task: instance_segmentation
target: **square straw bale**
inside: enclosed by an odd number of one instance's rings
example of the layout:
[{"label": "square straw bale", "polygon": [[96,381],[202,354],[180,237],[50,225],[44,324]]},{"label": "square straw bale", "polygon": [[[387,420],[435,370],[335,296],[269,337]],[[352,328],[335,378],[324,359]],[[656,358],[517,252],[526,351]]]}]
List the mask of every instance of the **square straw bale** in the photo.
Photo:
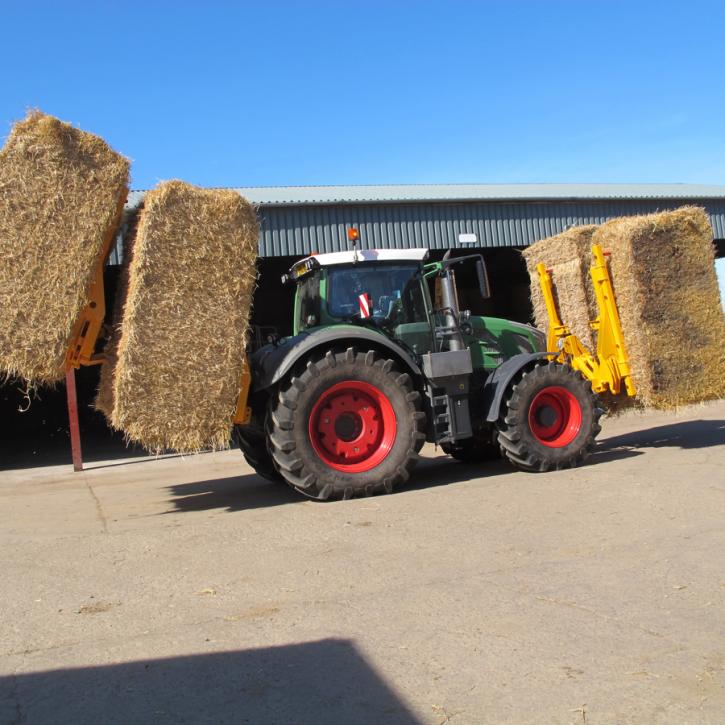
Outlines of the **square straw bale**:
[{"label": "square straw bale", "polygon": [[610,268],[638,399],[644,405],[663,409],[725,397],[725,323],[714,264],[713,233],[705,210],[697,207],[683,207],[673,211],[616,219],[606,223],[595,231],[593,241],[611,253]]},{"label": "square straw bale", "polygon": [[75,322],[88,300],[88,291],[99,259],[110,243],[117,228],[128,187],[129,161],[114,151],[100,138],[38,111],[32,111],[25,119],[15,124],[5,145],[0,152],[0,375],[18,377],[34,383],[52,383],[63,378],[65,356]]},{"label": "square straw bale", "polygon": [[597,226],[589,225],[572,228],[552,237],[538,241],[523,251],[530,278],[530,291],[536,327],[548,333],[549,322],[536,268],[537,263],[542,263],[551,270],[555,297],[562,322],[570,327],[571,332],[579,338],[585,346],[591,350],[595,348],[594,336],[588,322],[596,317],[596,303],[590,276],[592,237]]},{"label": "square straw bale", "polygon": [[233,190],[202,190],[178,180],[164,183],[146,195],[132,249],[122,317],[116,323],[120,338],[109,341],[111,363],[104,375],[112,374],[112,393],[99,403],[102,408],[112,407],[110,423],[125,432],[127,438],[153,451],[168,449],[184,452],[225,448],[229,442],[239,391],[249,316],[256,279],[256,260],[259,229],[254,208]]}]

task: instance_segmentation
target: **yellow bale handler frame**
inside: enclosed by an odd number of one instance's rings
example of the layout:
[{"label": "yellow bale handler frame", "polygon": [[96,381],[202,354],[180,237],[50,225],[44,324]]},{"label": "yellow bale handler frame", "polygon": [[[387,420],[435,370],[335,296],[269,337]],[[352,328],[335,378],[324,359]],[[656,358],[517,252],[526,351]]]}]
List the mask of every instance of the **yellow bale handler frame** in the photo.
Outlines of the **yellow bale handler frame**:
[{"label": "yellow bale handler frame", "polygon": [[618,310],[605,253],[599,245],[592,245],[593,264],[590,269],[598,310],[598,317],[589,324],[597,334],[597,347],[595,355],[591,353],[561,320],[556,303],[551,272],[542,262],[536,266],[549,320],[547,347],[549,351],[558,350],[558,354],[552,352],[550,359],[569,365],[591,382],[593,391],[597,393],[610,392],[616,395],[624,390],[628,396],[634,396],[636,392],[632,377]]},{"label": "yellow bale handler frame", "polygon": [[106,258],[105,253],[98,262],[95,273],[88,292],[88,302],[82,310],[73,329],[71,340],[66,354],[65,365],[67,371],[72,368],[77,369],[81,366],[99,365],[105,361],[103,354],[94,354],[96,343],[103,326],[105,314],[104,269]]}]

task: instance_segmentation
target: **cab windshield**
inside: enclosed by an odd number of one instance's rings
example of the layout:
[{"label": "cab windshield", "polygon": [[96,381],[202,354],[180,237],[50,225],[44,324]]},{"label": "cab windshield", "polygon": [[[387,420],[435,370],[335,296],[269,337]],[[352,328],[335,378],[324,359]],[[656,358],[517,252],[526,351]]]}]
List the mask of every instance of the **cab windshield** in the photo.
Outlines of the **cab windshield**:
[{"label": "cab windshield", "polygon": [[418,264],[382,264],[368,265],[364,264],[347,266],[332,266],[327,269],[327,286],[328,292],[327,311],[329,316],[343,320],[354,320],[366,318],[377,325],[391,330],[401,324],[427,321],[426,310]]}]

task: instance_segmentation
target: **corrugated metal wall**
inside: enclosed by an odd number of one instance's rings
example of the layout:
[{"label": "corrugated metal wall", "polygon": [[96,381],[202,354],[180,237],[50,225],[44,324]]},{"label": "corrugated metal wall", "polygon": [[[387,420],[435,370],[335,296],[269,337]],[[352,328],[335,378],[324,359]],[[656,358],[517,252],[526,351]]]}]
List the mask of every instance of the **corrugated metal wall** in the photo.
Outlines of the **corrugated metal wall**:
[{"label": "corrugated metal wall", "polygon": [[[573,225],[598,224],[614,217],[646,213],[679,207],[689,203],[703,205],[702,201],[692,202],[677,200],[640,200],[549,202],[526,202],[402,203],[259,206],[261,224],[260,256],[302,256],[314,251],[321,253],[348,249],[346,229],[351,226],[359,227],[363,248],[393,248],[426,247],[433,249],[459,247],[458,237],[459,233],[476,233],[479,247],[500,247],[523,246],[560,232]],[[709,212],[716,238],[725,240],[725,200],[714,200],[704,205]],[[108,263],[119,264],[123,243],[120,239]],[[131,226],[128,219],[123,229]]]},{"label": "corrugated metal wall", "polygon": [[[646,213],[681,206],[688,202],[679,201],[671,203],[654,201],[523,203],[474,203],[444,204],[440,203],[300,206],[264,207],[260,209],[261,227],[260,254],[264,256],[303,255],[311,251],[326,252],[347,249],[346,227],[357,226],[360,230],[362,246],[369,248],[396,248],[417,247],[440,248],[457,247],[459,233],[476,233],[479,247],[526,246],[540,239],[559,233],[571,225],[598,224],[618,216]],[[716,238],[725,238],[725,201],[708,206]]]}]

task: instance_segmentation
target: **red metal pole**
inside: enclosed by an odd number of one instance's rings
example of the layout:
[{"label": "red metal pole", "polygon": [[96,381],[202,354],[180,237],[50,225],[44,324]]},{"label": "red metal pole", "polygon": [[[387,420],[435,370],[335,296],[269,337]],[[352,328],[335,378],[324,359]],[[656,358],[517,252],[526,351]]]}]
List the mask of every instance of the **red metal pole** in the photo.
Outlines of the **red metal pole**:
[{"label": "red metal pole", "polygon": [[74,471],[78,472],[83,470],[83,465],[79,424],[77,399],[75,375],[75,369],[71,367],[66,370],[66,381],[67,405],[69,418],[72,458]]}]

